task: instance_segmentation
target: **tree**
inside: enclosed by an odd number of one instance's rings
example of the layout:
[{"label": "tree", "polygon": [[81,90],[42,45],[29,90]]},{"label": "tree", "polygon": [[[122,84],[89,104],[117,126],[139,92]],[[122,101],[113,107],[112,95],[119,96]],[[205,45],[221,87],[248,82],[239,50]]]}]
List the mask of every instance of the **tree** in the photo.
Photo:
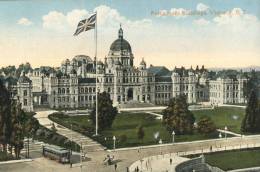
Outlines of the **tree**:
[{"label": "tree", "polygon": [[10,113],[12,121],[11,126],[11,135],[10,140],[11,150],[14,146],[15,154],[16,158],[19,158],[20,156],[20,152],[23,148],[24,132],[23,122],[25,119],[25,114],[21,108],[21,104],[16,102],[14,99],[12,102],[11,109],[11,113]]},{"label": "tree", "polygon": [[18,77],[19,77],[22,71],[25,71],[23,72],[28,73],[31,69],[32,71],[32,68],[30,64],[31,63],[26,62],[25,64],[21,63],[23,64],[20,64],[16,71],[17,78]]},{"label": "tree", "polygon": [[11,122],[10,111],[11,103],[10,94],[4,85],[1,79],[0,81],[0,144],[2,144],[3,150],[5,153],[7,150],[7,144],[8,144],[11,132],[10,128],[11,126]]},{"label": "tree", "polygon": [[198,124],[198,128],[197,128],[199,133],[205,134],[205,135],[213,133],[216,131],[216,127],[214,123],[210,117],[204,116],[205,117],[201,117],[199,120]]},{"label": "tree", "polygon": [[143,139],[145,135],[145,133],[142,125],[139,125],[137,128],[137,136],[138,140],[143,141]]},{"label": "tree", "polygon": [[260,119],[260,106],[257,98],[257,94],[255,90],[252,90],[250,95],[248,103],[246,109],[246,113],[244,118],[242,122],[241,131],[244,132],[248,132],[253,133],[260,132],[260,125],[259,127]]},{"label": "tree", "polygon": [[248,76],[247,80],[248,78],[248,80],[245,87],[244,86],[245,90],[244,88],[245,94],[245,95],[249,100],[250,94],[252,91],[257,89],[258,85],[258,76],[255,70],[252,70],[250,74],[250,76]]},{"label": "tree", "polygon": [[30,115],[25,113],[22,109],[20,103],[15,100],[11,100],[10,94],[6,87],[4,86],[2,81],[0,79],[0,144],[2,144],[3,150],[6,154],[7,152],[7,145],[9,150],[12,154],[13,147],[15,151],[16,158],[19,158],[21,149],[23,148],[23,144],[24,136],[26,135],[28,136],[36,132],[36,131],[39,127],[39,124],[37,120]]},{"label": "tree", "polygon": [[188,110],[188,105],[186,101],[186,99],[187,99],[185,95],[180,95],[171,99],[170,99],[168,107],[163,111],[163,122],[166,126],[168,130],[171,133],[173,131],[177,134],[183,134],[192,133],[193,131],[193,127],[195,120],[194,116],[191,111]]},{"label": "tree", "polygon": [[[101,131],[108,128],[112,128],[111,127],[115,118],[117,114],[118,113],[117,108],[112,106],[112,101],[110,98],[110,94],[109,94],[105,92],[98,94],[98,122],[99,130],[101,130]],[[90,118],[93,124],[95,125],[96,121],[96,108],[95,106],[91,112],[90,117]]]},{"label": "tree", "polygon": [[8,66],[1,69],[4,71],[5,75],[14,75],[16,71],[16,67],[14,66]]}]

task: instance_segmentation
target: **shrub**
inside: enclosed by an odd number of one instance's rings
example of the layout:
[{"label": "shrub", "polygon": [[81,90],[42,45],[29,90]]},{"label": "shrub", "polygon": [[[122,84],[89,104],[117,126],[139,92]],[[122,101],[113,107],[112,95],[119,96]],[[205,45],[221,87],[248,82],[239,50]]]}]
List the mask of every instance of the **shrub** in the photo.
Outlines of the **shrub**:
[{"label": "shrub", "polygon": [[127,135],[123,134],[119,136],[119,141],[122,142],[126,142],[128,138],[127,139]]}]

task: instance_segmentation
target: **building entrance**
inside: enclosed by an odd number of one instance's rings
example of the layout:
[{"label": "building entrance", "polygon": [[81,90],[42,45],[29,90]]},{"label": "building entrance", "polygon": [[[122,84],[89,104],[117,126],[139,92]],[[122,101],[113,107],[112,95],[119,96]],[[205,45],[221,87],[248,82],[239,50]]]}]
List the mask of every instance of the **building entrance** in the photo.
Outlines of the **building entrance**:
[{"label": "building entrance", "polygon": [[128,90],[127,97],[128,102],[129,101],[133,100],[133,88],[129,88]]}]

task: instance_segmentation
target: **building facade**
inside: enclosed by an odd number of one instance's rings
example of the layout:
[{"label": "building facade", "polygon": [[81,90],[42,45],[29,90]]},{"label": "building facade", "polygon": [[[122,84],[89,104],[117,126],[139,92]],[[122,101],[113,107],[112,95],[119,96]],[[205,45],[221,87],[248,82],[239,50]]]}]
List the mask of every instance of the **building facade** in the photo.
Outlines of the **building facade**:
[{"label": "building facade", "polygon": [[58,69],[50,70],[47,68],[42,69],[38,68],[30,72],[25,77],[24,73],[17,82],[17,96],[22,103],[22,107],[28,111],[32,111],[34,107],[46,106],[52,108],[87,108],[92,107],[95,103],[96,96],[95,95],[96,91],[109,93],[114,105],[116,106],[130,102],[145,103],[143,102],[161,105],[165,105],[169,102],[170,98],[175,97],[182,94],[186,95],[188,103],[211,102],[212,104],[235,103],[240,103],[244,102],[243,88],[245,80],[242,78],[235,80],[224,79],[210,80],[207,75],[208,73],[205,67],[193,69],[194,68],[186,69],[183,67],[170,70],[162,66],[147,66],[143,58],[138,67],[134,66],[134,56],[131,46],[128,41],[124,38],[123,30],[120,26],[118,33],[118,37],[111,45],[108,54],[103,60],[96,63],[96,59],[92,59],[88,56],[84,55],[75,56],[72,60],[66,59]]},{"label": "building facade", "polygon": [[244,93],[246,82],[247,80],[244,78],[240,76],[239,76],[236,78],[231,78],[224,76],[222,77],[220,77],[215,80],[211,80],[209,83],[210,89],[209,95],[210,93],[210,100],[211,104],[215,105],[220,104],[242,104],[246,102],[246,101]]}]

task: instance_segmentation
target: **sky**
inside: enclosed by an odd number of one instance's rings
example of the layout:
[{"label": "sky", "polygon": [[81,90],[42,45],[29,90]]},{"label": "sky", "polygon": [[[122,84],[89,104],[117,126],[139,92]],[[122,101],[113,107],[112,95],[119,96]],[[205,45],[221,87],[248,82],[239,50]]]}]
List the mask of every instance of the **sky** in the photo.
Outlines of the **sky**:
[{"label": "sky", "polygon": [[78,22],[82,19],[89,17],[93,12],[97,11],[98,54],[98,58],[102,60],[108,54],[110,45],[118,36],[118,30],[121,22],[124,33],[124,37],[131,44],[133,53],[135,58],[135,64],[137,67],[143,57],[148,65],[152,64],[155,66],[166,66],[171,69],[182,66],[188,67],[199,65],[204,65],[207,67],[235,67],[260,66],[260,0],[184,0],[99,0],[95,1],[85,0],[33,0],[14,1],[0,1],[0,66],[17,65],[27,62],[31,63],[33,67],[46,66],[60,66],[61,62],[66,59],[70,59],[79,54],[83,54],[93,57],[95,48],[94,37],[94,29],[83,33],[78,36],[73,36]]}]

